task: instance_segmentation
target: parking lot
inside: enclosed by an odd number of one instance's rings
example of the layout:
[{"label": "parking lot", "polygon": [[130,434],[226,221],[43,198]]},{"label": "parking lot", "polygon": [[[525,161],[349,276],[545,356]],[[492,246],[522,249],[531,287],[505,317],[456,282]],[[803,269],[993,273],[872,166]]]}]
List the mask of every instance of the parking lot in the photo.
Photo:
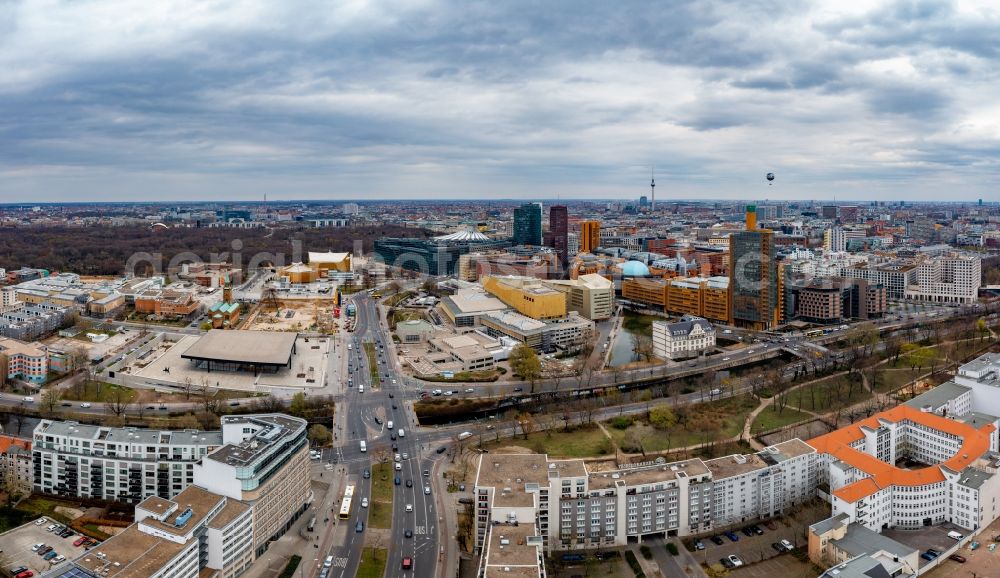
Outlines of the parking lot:
[{"label": "parking lot", "polygon": [[[949,531],[957,531],[962,534],[967,534],[967,530],[952,524],[943,524],[938,526],[926,527],[911,530],[889,529],[883,530],[882,534],[896,541],[918,550],[921,554],[931,549],[948,554],[953,553],[950,549],[955,547],[957,541],[947,536]],[[921,558],[919,562],[922,569],[928,562]]]},{"label": "parking lot", "polygon": [[929,578],[970,578],[975,577],[982,578],[1000,576],[1000,545],[992,552],[990,546],[995,537],[1000,536],[1000,520],[997,520],[977,535],[976,539],[981,545],[975,550],[971,550],[968,543],[954,552],[966,559],[966,563],[961,563],[950,560],[946,560],[926,574],[920,574]]},{"label": "parking lot", "polygon": [[716,544],[707,537],[701,539],[706,549],[692,553],[698,561],[708,565],[721,568],[720,559],[735,554],[746,564],[755,564],[784,554],[777,551],[772,544],[783,539],[787,540],[797,547],[806,547],[801,536],[796,543],[794,526],[786,526],[782,521],[773,521],[773,529],[769,528],[763,523],[756,524],[764,531],[762,535],[747,536],[739,529],[733,529],[738,539],[735,543],[722,534],[718,534],[724,542],[720,545]]},{"label": "parking lot", "polygon": [[41,543],[52,547],[57,554],[63,556],[68,560],[74,558],[85,549],[73,545],[74,541],[81,537],[77,533],[67,538],[63,538],[51,532],[47,531],[47,527],[56,522],[49,520],[38,526],[33,521],[0,535],[0,548],[3,552],[4,566],[6,570],[23,566],[28,568],[36,577],[58,565],[46,560],[31,550],[33,545]]}]

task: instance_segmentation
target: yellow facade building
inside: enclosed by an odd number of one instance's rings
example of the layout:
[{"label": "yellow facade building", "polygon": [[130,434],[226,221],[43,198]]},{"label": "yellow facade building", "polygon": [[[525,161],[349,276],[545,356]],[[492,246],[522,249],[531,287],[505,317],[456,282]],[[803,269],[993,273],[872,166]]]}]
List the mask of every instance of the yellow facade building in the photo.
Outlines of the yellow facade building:
[{"label": "yellow facade building", "polygon": [[483,278],[482,283],[485,290],[522,314],[533,319],[540,320],[560,319],[566,316],[566,295],[562,292],[543,285],[538,279],[527,277],[503,276],[488,276]]}]

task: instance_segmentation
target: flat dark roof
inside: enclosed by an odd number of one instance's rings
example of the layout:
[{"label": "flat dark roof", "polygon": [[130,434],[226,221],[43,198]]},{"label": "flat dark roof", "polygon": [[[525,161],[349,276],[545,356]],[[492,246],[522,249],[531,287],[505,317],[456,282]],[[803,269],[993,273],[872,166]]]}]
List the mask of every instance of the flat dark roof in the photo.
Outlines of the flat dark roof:
[{"label": "flat dark roof", "polygon": [[233,362],[263,365],[287,365],[290,361],[296,339],[298,334],[294,332],[278,332],[212,329],[181,354],[181,358],[225,362]]}]

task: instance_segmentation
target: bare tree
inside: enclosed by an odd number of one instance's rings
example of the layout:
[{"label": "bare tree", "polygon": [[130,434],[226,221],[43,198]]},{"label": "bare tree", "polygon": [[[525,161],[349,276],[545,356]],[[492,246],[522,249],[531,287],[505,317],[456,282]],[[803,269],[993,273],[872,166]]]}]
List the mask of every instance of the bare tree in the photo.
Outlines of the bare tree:
[{"label": "bare tree", "polygon": [[132,395],[121,387],[115,387],[107,394],[105,401],[105,406],[108,411],[118,418],[123,418],[127,411],[132,406]]},{"label": "bare tree", "polygon": [[40,405],[43,411],[48,415],[54,415],[57,406],[59,402],[60,396],[59,391],[53,387],[49,387],[42,392],[40,400]]}]

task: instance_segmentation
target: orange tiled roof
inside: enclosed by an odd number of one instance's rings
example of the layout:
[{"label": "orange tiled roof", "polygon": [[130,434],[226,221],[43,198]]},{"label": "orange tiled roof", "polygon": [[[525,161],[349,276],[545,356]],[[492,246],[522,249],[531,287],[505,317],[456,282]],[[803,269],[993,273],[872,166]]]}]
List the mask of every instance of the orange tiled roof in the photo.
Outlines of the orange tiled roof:
[{"label": "orange tiled roof", "polygon": [[19,446],[29,451],[31,450],[31,441],[25,439],[17,438],[10,436],[0,435],[0,453],[6,452],[11,446]]},{"label": "orange tiled roof", "polygon": [[[834,495],[850,503],[891,485],[916,486],[940,482],[945,479],[941,466],[958,473],[990,449],[990,435],[996,429],[990,423],[977,430],[969,425],[905,405],[901,405],[851,425],[812,439],[806,442],[820,453],[826,453],[868,474],[870,478],[853,483],[834,491]],[[897,423],[906,420],[957,436],[963,440],[960,450],[949,459],[937,465],[917,470],[906,470],[895,467],[849,445],[864,437],[861,427],[876,429],[880,427],[880,420]]]}]

